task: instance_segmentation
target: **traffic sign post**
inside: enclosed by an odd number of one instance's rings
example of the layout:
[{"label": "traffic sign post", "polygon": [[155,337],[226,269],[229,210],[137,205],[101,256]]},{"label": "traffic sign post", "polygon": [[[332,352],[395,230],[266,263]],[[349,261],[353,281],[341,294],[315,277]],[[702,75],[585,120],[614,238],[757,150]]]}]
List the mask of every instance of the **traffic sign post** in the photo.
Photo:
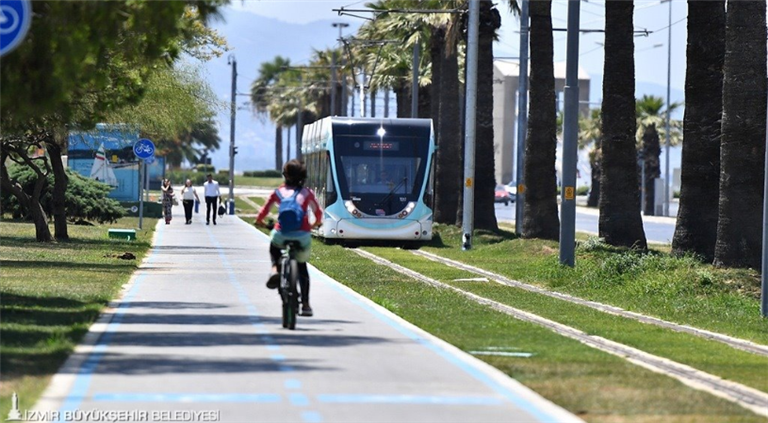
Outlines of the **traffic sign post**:
[{"label": "traffic sign post", "polygon": [[28,0],[0,0],[0,57],[5,55],[15,49],[22,42],[26,35],[31,24],[32,12],[31,2]]},{"label": "traffic sign post", "polygon": [[139,192],[140,196],[139,215],[139,229],[142,229],[143,220],[144,184],[145,179],[147,176],[147,164],[154,161],[155,145],[151,140],[145,138],[139,140],[134,144],[133,149],[135,156],[140,159],[141,163],[140,168],[140,187]]}]

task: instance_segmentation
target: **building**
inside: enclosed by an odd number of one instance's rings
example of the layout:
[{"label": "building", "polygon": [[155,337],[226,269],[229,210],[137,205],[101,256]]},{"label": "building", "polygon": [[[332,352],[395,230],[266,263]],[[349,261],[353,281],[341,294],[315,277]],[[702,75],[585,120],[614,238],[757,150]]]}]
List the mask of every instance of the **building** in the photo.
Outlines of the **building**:
[{"label": "building", "polygon": [[[495,173],[497,183],[505,184],[515,179],[516,146],[517,142],[517,106],[519,71],[519,62],[510,60],[495,60],[494,65],[494,139]],[[580,66],[578,71],[580,112],[583,116],[587,116],[589,112],[590,77]],[[566,66],[565,62],[556,62],[554,66],[556,98],[558,111],[562,109],[563,94]]]}]

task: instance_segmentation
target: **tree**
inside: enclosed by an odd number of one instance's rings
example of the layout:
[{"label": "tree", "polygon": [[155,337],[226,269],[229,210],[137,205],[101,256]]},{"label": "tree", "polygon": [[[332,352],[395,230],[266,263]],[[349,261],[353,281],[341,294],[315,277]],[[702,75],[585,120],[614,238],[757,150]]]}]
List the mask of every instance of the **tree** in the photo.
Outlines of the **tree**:
[{"label": "tree", "polygon": [[[277,55],[272,62],[263,62],[260,66],[257,79],[251,84],[251,101],[254,109],[257,114],[263,117],[271,117],[268,106],[279,99],[273,89],[278,82],[280,74],[290,67],[290,60]],[[282,170],[282,126],[273,119],[276,123],[275,141],[276,145],[275,154],[275,166],[276,170]]]},{"label": "tree", "polygon": [[591,186],[587,202],[587,207],[598,207],[600,192],[600,177],[601,173],[600,164],[602,160],[602,153],[601,144],[603,136],[602,133],[602,116],[601,109],[597,108],[590,109],[589,117],[580,118],[579,123],[579,145],[580,149],[592,146],[588,154],[591,171]]},{"label": "tree", "polygon": [[[671,103],[668,110],[664,110],[664,98],[645,95],[636,102],[636,109],[637,121],[636,140],[639,153],[643,160],[645,180],[645,191],[642,200],[643,208],[645,215],[655,215],[654,206],[655,191],[654,180],[661,176],[660,159],[661,150],[660,138],[666,138],[666,130],[665,125],[667,113],[672,113],[679,107],[679,103]],[[675,146],[681,142],[680,121],[670,120],[670,145]]]},{"label": "tree", "polygon": [[602,115],[603,130],[599,210],[599,234],[609,245],[630,247],[645,250],[647,246],[639,207],[638,182],[635,141],[636,124],[634,90],[635,85],[633,27],[633,0],[606,0],[605,11],[605,52]]},{"label": "tree", "polygon": [[720,153],[723,85],[723,65],[725,53],[725,0],[704,1],[688,0],[688,24],[687,59],[685,87],[686,108],[684,118],[684,143],[682,148],[681,189],[678,215],[672,245],[672,252],[676,254],[695,253],[709,262],[713,261],[717,232],[720,167]]},{"label": "tree", "polygon": [[522,233],[525,238],[539,238],[555,240],[559,239],[559,225],[557,199],[557,180],[555,166],[557,142],[557,117],[555,101],[555,84],[553,58],[554,50],[552,33],[551,0],[541,0],[530,2],[530,43],[531,47],[530,108],[528,119],[528,130],[525,151],[524,171],[527,190],[525,197]]},{"label": "tree", "polygon": [[723,93],[723,105],[719,204],[717,236],[714,262],[716,266],[760,267],[762,258],[762,215],[766,125],[766,1],[744,1],[730,0],[727,5]]}]

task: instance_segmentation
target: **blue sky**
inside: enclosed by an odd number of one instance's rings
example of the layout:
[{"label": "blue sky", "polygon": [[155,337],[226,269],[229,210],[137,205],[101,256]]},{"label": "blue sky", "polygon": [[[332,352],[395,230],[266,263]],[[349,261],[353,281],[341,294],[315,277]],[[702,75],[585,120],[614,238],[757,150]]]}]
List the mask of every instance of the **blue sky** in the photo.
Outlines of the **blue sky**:
[{"label": "blue sky", "polygon": [[[332,9],[344,7],[365,8],[365,2],[314,0],[295,1],[289,0],[233,0],[233,4],[223,10],[225,21],[213,23],[213,27],[226,36],[238,63],[238,93],[248,93],[251,81],[257,77],[257,68],[260,63],[271,59],[278,54],[289,57],[294,65],[307,63],[314,49],[323,49],[334,45],[339,31],[331,26],[331,22],[342,21],[353,25],[344,32],[349,34],[364,21],[349,17],[340,17]],[[667,81],[668,23],[670,6],[669,2],[636,0],[634,22],[636,31],[648,30],[648,35],[635,37],[637,95],[650,94],[665,97]],[[270,168],[274,166],[274,129],[270,123],[256,117],[248,110],[238,110],[236,129],[236,142],[239,148],[236,164],[237,171]],[[687,1],[676,0],[671,3],[672,16],[671,75],[672,101],[681,101],[684,87]],[[603,61],[603,33],[584,33],[580,37],[580,64],[592,77],[591,101],[600,102]],[[517,57],[519,49],[519,21],[498,1],[503,16],[499,40],[494,47],[494,55],[498,57]],[[225,56],[205,64],[213,89],[223,101],[230,101],[230,67]],[[604,29],[604,1],[582,0],[581,5],[581,29]],[[220,131],[224,148],[213,154],[214,165],[221,169],[228,166],[227,146],[229,142],[229,111],[219,115]],[[567,8],[566,0],[553,0],[553,24],[555,28],[566,28]],[[565,61],[566,32],[555,32],[555,61]],[[679,166],[679,152],[673,151],[671,162],[672,167]],[[238,97],[238,104],[248,101],[248,97]]]}]

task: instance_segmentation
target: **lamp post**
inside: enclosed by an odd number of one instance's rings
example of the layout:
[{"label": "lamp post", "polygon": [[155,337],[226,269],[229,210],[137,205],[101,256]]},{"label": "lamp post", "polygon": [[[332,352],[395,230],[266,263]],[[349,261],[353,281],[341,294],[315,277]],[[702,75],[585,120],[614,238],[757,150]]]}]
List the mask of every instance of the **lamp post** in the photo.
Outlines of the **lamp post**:
[{"label": "lamp post", "polygon": [[235,144],[235,132],[236,106],[236,88],[237,66],[235,55],[230,55],[228,59],[228,64],[232,65],[232,76],[231,99],[230,145],[229,154],[229,183],[228,206],[229,215],[234,215],[234,169],[236,149]]}]

